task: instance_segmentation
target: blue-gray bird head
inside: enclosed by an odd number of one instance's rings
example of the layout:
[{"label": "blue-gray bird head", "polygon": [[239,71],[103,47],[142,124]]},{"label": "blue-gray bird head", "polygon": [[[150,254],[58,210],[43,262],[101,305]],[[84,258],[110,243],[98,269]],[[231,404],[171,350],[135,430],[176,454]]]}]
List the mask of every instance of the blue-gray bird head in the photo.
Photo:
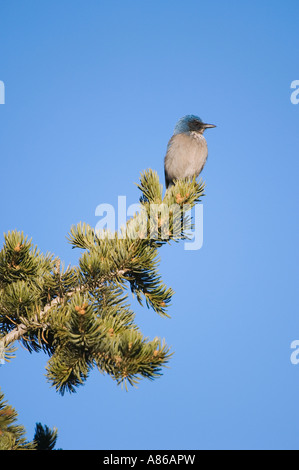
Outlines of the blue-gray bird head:
[{"label": "blue-gray bird head", "polygon": [[215,125],[204,123],[201,119],[201,118],[195,115],[187,115],[183,117],[177,122],[177,123],[174,130],[174,135],[184,133],[197,132],[202,134],[206,128],[212,128],[216,127]]}]

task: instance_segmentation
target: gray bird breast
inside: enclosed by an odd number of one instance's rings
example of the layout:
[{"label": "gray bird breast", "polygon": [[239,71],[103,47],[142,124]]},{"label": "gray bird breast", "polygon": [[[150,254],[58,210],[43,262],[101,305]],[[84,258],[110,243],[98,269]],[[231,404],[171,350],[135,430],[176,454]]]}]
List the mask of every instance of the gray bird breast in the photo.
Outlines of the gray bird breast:
[{"label": "gray bird breast", "polygon": [[173,136],[169,141],[164,163],[166,181],[167,185],[175,179],[183,179],[199,175],[203,168],[207,159],[208,153],[207,144],[205,139],[202,134],[196,132],[192,132],[189,134],[178,134]]}]

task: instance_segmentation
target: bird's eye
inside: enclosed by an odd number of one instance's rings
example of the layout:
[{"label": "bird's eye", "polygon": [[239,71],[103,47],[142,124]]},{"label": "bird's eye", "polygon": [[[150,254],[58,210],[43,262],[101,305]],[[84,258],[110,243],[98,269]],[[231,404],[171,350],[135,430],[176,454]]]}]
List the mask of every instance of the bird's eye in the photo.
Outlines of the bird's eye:
[{"label": "bird's eye", "polygon": [[201,122],[197,120],[192,120],[191,122],[190,120],[189,126],[191,130],[196,130],[201,128]]}]

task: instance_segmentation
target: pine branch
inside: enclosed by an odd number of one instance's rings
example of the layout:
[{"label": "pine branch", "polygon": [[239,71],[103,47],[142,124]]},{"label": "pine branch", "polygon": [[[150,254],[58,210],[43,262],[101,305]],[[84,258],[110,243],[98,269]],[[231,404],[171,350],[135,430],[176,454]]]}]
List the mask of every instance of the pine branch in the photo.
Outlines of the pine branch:
[{"label": "pine branch", "polygon": [[36,423],[35,434],[34,436],[35,450],[53,450],[57,441],[57,430],[55,427],[52,431],[47,425],[44,426],[40,423]]},{"label": "pine branch", "polygon": [[27,442],[25,438],[25,430],[23,426],[16,424],[17,417],[17,413],[14,408],[13,408],[4,401],[4,395],[0,392],[0,450],[31,450],[35,449],[35,442]]},{"label": "pine branch", "polygon": [[157,338],[152,341],[142,335],[134,321],[135,316],[127,303],[128,289],[134,294],[141,305],[145,304],[161,316],[168,317],[167,311],[174,292],[164,284],[158,269],[159,265],[158,249],[166,243],[186,239],[192,225],[188,211],[203,197],[204,185],[193,180],[179,181],[162,195],[162,187],[156,172],[149,170],[141,175],[139,187],[141,192],[140,211],[129,220],[119,233],[112,234],[107,231],[97,232],[87,224],[80,224],[72,227],[68,239],[73,247],[83,250],[77,267],[64,267],[59,259],[50,254],[44,256],[23,233],[9,232],[4,238],[4,245],[0,253],[0,357],[9,358],[9,349],[15,341],[21,341],[30,352],[42,350],[50,356],[47,368],[47,378],[60,393],[67,391],[74,392],[79,385],[85,382],[91,369],[95,367],[111,376],[117,383],[134,385],[142,378],[153,379],[161,375],[161,371],[171,356],[168,346]]}]

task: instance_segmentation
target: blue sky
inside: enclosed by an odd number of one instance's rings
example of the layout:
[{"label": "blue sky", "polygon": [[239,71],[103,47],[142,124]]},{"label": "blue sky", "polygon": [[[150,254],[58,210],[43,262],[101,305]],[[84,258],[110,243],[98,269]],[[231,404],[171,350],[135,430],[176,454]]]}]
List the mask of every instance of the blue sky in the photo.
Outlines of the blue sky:
[{"label": "blue sky", "polygon": [[218,127],[206,132],[210,156],[202,175],[207,185],[204,200],[204,245],[200,251],[185,251],[183,244],[161,249],[161,271],[164,281],[176,291],[170,311],[171,319],[162,319],[153,312],[135,305],[136,320],[145,335],[164,337],[175,353],[162,378],[152,382],[142,381],[138,388],[125,392],[110,379],[94,371],[85,385],[76,394],[60,397],[44,378],[47,356],[27,354],[20,346],[15,360],[0,368],[0,386],[10,404],[18,410],[20,423],[24,424],[31,439],[37,421],[59,429],[58,446],[64,449],[299,449],[299,367],[290,363],[291,342],[299,338],[298,295],[298,196],[299,106],[291,103],[291,81],[299,80],[298,59],[298,0],[212,1],[191,0],[137,1],[63,0],[18,2],[12,0],[0,2],[0,79],[5,83],[5,105],[0,106],[1,183],[0,188],[1,234],[13,229],[24,230],[44,252],[51,251],[73,265],[80,255],[67,244],[66,236],[72,224],[83,221],[96,226],[95,208],[102,203],[116,204],[118,195],[126,195],[128,204],[138,202],[139,193],[133,182],[138,182],[140,172],[149,167],[155,169],[163,182],[163,161],[167,144],[177,120],[185,114],[197,114]]}]

